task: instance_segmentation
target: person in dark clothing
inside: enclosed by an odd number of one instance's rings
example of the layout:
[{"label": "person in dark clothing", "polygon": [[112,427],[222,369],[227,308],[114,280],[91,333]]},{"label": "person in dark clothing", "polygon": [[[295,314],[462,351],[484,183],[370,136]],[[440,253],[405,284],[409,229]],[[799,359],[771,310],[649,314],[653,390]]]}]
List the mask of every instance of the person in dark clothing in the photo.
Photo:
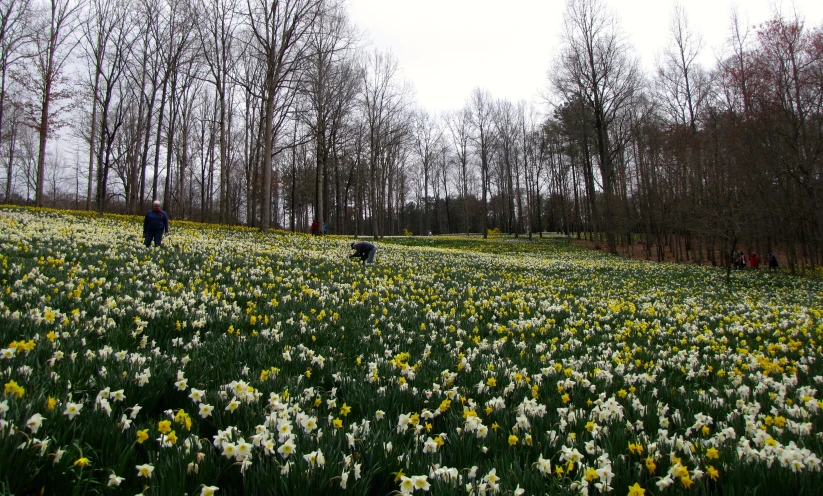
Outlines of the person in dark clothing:
[{"label": "person in dark clothing", "polygon": [[318,234],[319,224],[317,220],[314,220],[311,225],[311,235],[313,236],[317,236]]},{"label": "person in dark clothing", "polygon": [[773,253],[769,252],[767,260],[768,264],[768,268],[771,270],[777,269],[778,267],[778,261],[776,255]]},{"label": "person in dark clothing", "polygon": [[349,258],[359,257],[363,263],[374,263],[374,256],[376,252],[376,246],[368,242],[363,241],[361,242],[351,244],[351,248],[355,250],[355,253],[349,255]]},{"label": "person in dark clothing", "polygon": [[737,253],[736,263],[736,267],[741,270],[746,268],[747,266],[747,260],[745,255],[742,250]]},{"label": "person in dark clothing", "polygon": [[145,216],[143,234],[145,247],[150,247],[153,239],[155,246],[161,246],[163,235],[169,233],[169,220],[167,215],[160,207],[160,201],[154,201],[152,209]]}]

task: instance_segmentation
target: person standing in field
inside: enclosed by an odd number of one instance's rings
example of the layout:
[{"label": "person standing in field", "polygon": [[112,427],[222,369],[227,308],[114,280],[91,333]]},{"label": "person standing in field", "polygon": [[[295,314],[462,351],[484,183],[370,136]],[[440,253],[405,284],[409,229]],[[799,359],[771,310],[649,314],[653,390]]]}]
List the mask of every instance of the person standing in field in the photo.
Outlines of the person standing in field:
[{"label": "person standing in field", "polygon": [[363,263],[374,264],[374,256],[376,252],[376,246],[371,243],[364,241],[360,242],[351,244],[351,248],[355,250],[355,253],[349,255],[349,258],[359,257]]},{"label": "person standing in field", "polygon": [[734,269],[740,269],[741,267],[742,253],[743,252],[735,251],[732,256],[732,265]]},{"label": "person standing in field", "polygon": [[318,234],[319,224],[317,220],[315,219],[311,225],[311,232],[312,236],[317,236]]},{"label": "person standing in field", "polygon": [[751,269],[752,268],[756,270],[759,266],[759,258],[756,253],[752,252],[749,259]]},{"label": "person standing in field", "polygon": [[768,264],[768,268],[771,270],[777,269],[778,267],[778,262],[777,258],[775,254],[771,252],[769,252],[767,260]]},{"label": "person standing in field", "polygon": [[161,246],[163,235],[169,233],[169,220],[167,214],[161,209],[160,202],[155,200],[152,206],[152,210],[145,215],[143,233],[145,247],[150,247],[153,239],[155,246]]}]

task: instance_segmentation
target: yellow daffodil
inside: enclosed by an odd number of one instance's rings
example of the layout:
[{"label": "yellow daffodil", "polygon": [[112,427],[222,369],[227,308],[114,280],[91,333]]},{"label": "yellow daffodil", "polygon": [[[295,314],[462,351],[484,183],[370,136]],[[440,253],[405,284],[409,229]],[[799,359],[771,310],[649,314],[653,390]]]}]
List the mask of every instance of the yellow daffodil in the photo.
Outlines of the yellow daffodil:
[{"label": "yellow daffodil", "polygon": [[137,443],[141,444],[149,438],[148,431],[148,429],[144,429],[142,430],[138,430],[136,433]]},{"label": "yellow daffodil", "polygon": [[629,491],[628,496],[644,496],[645,494],[645,489],[644,489],[636,482],[635,484],[629,487]]},{"label": "yellow daffodil", "polygon": [[585,473],[584,477],[586,481],[591,482],[599,478],[599,477],[596,471],[597,470],[592,467],[588,467]]}]

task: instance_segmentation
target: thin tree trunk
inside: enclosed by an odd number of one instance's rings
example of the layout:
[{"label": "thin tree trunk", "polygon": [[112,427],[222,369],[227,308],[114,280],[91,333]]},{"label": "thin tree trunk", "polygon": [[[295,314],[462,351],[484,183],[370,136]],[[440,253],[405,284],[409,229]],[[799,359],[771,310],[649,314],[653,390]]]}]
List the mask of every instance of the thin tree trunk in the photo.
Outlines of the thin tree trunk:
[{"label": "thin tree trunk", "polygon": [[153,201],[157,200],[158,183],[160,150],[161,142],[160,140],[162,131],[168,84],[168,77],[164,77],[161,94],[161,98],[155,143],[154,165],[152,185],[152,199]]},{"label": "thin tree trunk", "polygon": [[42,207],[44,204],[43,200],[45,176],[45,157],[47,140],[49,129],[49,112],[51,97],[51,75],[49,70],[49,74],[46,78],[45,87],[41,104],[41,109],[39,127],[39,141],[37,167],[36,196],[35,207]]}]

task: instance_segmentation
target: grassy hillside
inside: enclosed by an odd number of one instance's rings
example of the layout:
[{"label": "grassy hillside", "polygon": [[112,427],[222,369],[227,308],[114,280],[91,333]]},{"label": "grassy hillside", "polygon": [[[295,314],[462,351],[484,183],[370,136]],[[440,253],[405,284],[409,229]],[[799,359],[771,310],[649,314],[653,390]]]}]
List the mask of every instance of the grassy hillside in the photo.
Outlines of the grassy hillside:
[{"label": "grassy hillside", "polygon": [[443,494],[629,493],[816,494],[821,491],[823,347],[823,281],[761,270],[737,272],[728,286],[722,269],[631,261],[571,247],[562,239],[535,240],[442,238],[394,238],[378,241],[377,263],[368,267],[347,258],[351,240],[172,222],[172,234],[158,250],[141,245],[142,218],[4,208],[0,210],[0,373],[4,391],[0,404],[0,494],[55,493],[207,494],[216,487],[220,494],[388,494],[394,491]]}]

